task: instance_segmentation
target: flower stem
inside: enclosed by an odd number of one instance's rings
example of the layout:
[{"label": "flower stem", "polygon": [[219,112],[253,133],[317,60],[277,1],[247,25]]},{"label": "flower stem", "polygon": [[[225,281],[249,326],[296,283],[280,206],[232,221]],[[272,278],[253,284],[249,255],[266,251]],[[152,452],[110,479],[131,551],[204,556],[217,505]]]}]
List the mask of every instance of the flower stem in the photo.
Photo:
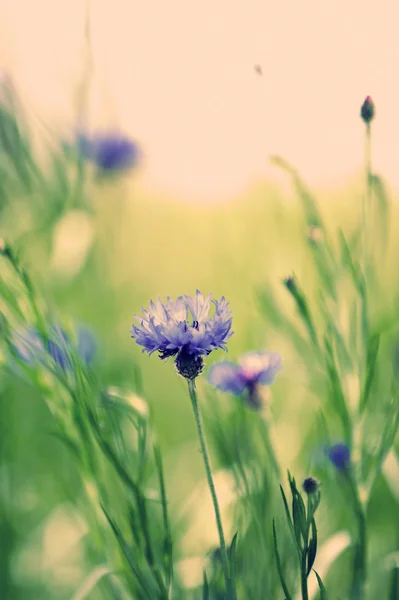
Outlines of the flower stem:
[{"label": "flower stem", "polygon": [[366,519],[363,511],[360,507],[357,514],[358,524],[358,540],[355,547],[355,551],[353,573],[352,593],[351,597],[355,600],[363,600],[365,597],[366,571]]},{"label": "flower stem", "polygon": [[309,548],[309,535],[310,527],[313,516],[311,500],[311,496],[308,494],[307,501],[306,528],[306,536],[304,540],[304,546],[300,553],[300,563],[301,585],[301,590],[302,600],[308,600],[308,585],[307,560]]},{"label": "flower stem", "polygon": [[366,126],[365,151],[365,168],[366,190],[366,196],[364,206],[364,251],[365,267],[367,271],[370,264],[371,253],[372,231],[374,216],[374,209],[372,201],[372,178],[371,155],[371,127],[369,122]]},{"label": "flower stem", "polygon": [[272,467],[277,477],[281,476],[280,466],[279,466],[273,446],[270,437],[269,424],[263,416],[260,420],[261,428],[261,433],[263,433],[263,439],[268,455],[269,460],[271,461]]},{"label": "flower stem", "polygon": [[222,566],[226,585],[228,599],[233,597],[231,588],[232,588],[230,579],[228,559],[220,511],[213,479],[209,456],[201,414],[199,406],[198,398],[195,380],[188,380],[188,387],[193,409],[195,419],[202,453],[204,461],[206,473],[213,503],[220,543]]},{"label": "flower stem", "polygon": [[305,549],[302,553],[301,562],[301,584],[302,600],[308,600],[308,595],[307,574],[307,554]]},{"label": "flower stem", "polygon": [[354,600],[364,600],[367,576],[367,540],[366,517],[366,511],[361,502],[356,484],[351,474],[350,478],[350,482],[354,503],[354,512],[356,517],[358,529],[357,536],[357,540],[354,549],[353,576],[351,594],[351,598]]}]

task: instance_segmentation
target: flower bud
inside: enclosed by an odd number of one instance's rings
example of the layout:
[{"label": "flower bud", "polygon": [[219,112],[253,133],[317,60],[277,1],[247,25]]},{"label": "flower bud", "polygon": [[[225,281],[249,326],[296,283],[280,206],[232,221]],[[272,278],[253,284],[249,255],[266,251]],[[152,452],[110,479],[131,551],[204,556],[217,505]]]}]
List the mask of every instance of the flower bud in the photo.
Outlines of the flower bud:
[{"label": "flower bud", "polygon": [[303,489],[307,495],[311,495],[315,494],[318,490],[320,486],[320,484],[318,480],[312,477],[308,477],[303,481],[302,485]]},{"label": "flower bud", "polygon": [[291,275],[282,280],[286,288],[291,292],[295,292],[297,288],[297,285],[296,280],[294,275]]},{"label": "flower bud", "polygon": [[375,115],[375,106],[373,101],[371,97],[367,96],[363,104],[362,104],[360,113],[361,117],[366,124],[368,124],[371,122]]}]

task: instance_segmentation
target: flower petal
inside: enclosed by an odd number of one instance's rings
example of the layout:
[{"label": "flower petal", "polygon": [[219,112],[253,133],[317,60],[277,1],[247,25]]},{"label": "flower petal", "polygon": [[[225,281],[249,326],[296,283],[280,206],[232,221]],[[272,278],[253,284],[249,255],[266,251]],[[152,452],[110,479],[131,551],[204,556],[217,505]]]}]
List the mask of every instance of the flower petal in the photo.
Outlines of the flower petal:
[{"label": "flower petal", "polygon": [[236,395],[240,395],[244,390],[246,386],[246,382],[240,375],[238,368],[234,363],[228,362],[221,362],[211,366],[208,376],[208,381],[215,387],[223,391],[231,392]]}]

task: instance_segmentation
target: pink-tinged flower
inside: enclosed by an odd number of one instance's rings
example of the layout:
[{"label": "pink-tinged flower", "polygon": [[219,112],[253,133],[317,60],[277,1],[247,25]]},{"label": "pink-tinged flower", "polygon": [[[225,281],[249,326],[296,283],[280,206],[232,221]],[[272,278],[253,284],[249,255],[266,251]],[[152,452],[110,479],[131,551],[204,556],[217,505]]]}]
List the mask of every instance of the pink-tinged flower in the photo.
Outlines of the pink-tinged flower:
[{"label": "pink-tinged flower", "polygon": [[274,381],[275,377],[281,368],[281,359],[279,355],[275,353],[266,351],[262,352],[251,352],[244,355],[237,364],[232,362],[223,362],[213,365],[210,370],[208,377],[209,382],[219,390],[233,393],[235,395],[246,395],[248,403],[252,408],[259,409],[261,406],[260,386],[271,385]]}]

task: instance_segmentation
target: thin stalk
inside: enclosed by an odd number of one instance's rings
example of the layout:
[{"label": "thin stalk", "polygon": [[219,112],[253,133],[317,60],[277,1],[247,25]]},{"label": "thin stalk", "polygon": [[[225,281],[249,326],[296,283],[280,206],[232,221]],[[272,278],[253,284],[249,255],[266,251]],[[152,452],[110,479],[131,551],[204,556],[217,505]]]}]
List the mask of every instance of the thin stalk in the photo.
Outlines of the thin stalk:
[{"label": "thin stalk", "polygon": [[357,512],[358,530],[358,539],[355,549],[353,573],[352,592],[351,597],[354,600],[364,600],[365,596],[366,574],[366,553],[367,547],[366,524],[366,518],[363,510],[360,506]]},{"label": "thin stalk", "polygon": [[308,592],[307,577],[307,551],[306,547],[302,552],[301,565],[301,586],[302,600],[309,600]]},{"label": "thin stalk", "polygon": [[372,231],[373,223],[374,219],[372,199],[372,183],[371,150],[371,127],[369,122],[366,125],[365,152],[365,167],[366,193],[365,202],[363,208],[364,230],[364,247],[363,251],[364,253],[365,269],[367,273],[370,266],[371,251]]},{"label": "thin stalk", "polygon": [[164,475],[161,452],[158,446],[154,446],[154,453],[158,474],[161,496],[164,533],[164,565],[168,589],[173,581],[173,542],[168,511],[168,505]]},{"label": "thin stalk", "polygon": [[354,502],[354,510],[358,528],[357,535],[357,541],[354,550],[353,575],[351,590],[351,599],[356,600],[364,600],[367,575],[367,540],[366,517],[365,510],[361,503],[356,485],[351,474],[350,477],[350,484]]},{"label": "thin stalk", "polygon": [[212,473],[203,424],[199,404],[195,380],[189,380],[188,385],[189,393],[192,405],[202,453],[204,461],[206,473],[211,494],[219,537],[221,553],[222,565],[226,586],[228,598],[233,597],[229,569],[228,558],[220,511],[214,483]]},{"label": "thin stalk", "polygon": [[265,418],[261,416],[260,421],[261,428],[261,432],[268,456],[272,464],[273,469],[277,477],[281,477],[281,471],[275,453],[270,437],[269,424]]},{"label": "thin stalk", "polygon": [[307,583],[308,577],[307,569],[308,565],[307,556],[308,558],[309,542],[309,535],[310,527],[313,516],[311,497],[308,493],[307,500],[307,507],[306,530],[306,538],[304,541],[304,547],[301,553],[300,569],[301,571],[301,586],[302,600],[308,600],[308,587]]}]

